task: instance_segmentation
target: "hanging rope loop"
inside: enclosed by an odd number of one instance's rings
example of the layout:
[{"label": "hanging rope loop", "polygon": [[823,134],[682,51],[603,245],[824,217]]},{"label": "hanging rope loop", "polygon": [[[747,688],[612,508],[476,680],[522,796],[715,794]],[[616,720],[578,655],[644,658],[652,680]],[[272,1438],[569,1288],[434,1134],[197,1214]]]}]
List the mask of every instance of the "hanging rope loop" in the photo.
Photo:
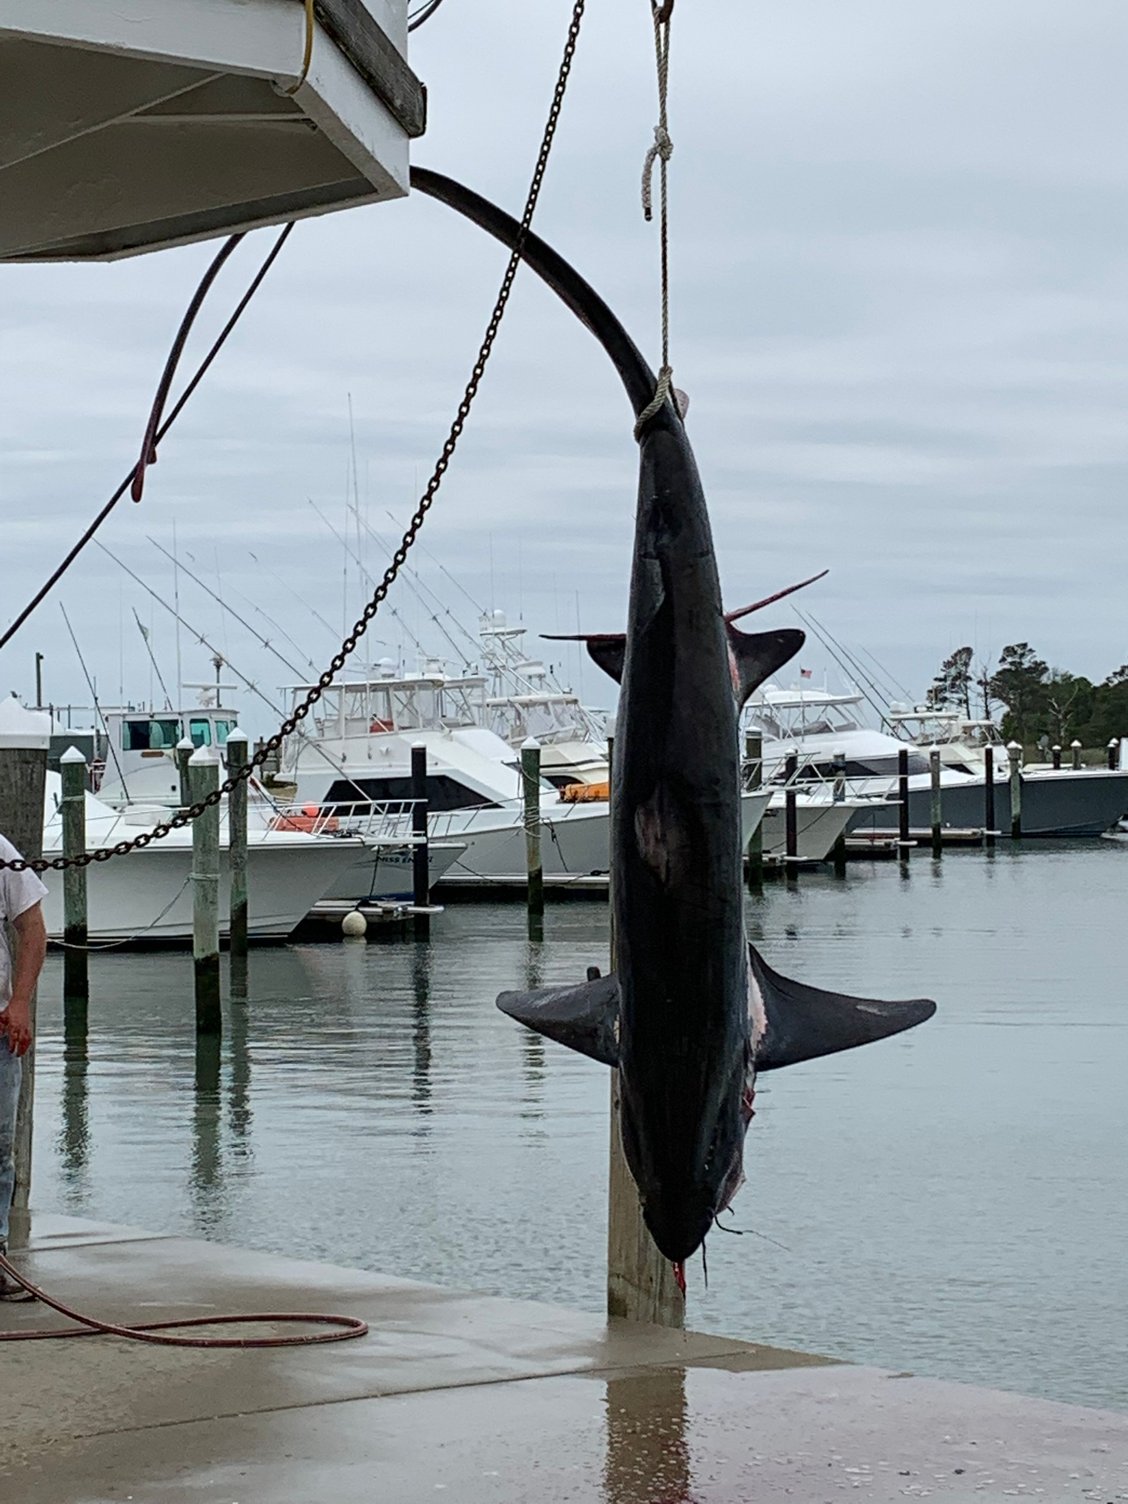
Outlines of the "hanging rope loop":
[{"label": "hanging rope loop", "polygon": [[[667,167],[673,152],[673,142],[669,132],[667,106],[670,34],[674,0],[666,0],[661,4],[651,1],[657,78],[659,118],[654,130],[654,142],[647,151],[642,174],[642,206],[645,219],[649,222],[653,217],[653,173],[656,162],[659,170],[659,205],[661,264],[661,334],[662,362],[653,398],[635,420],[634,435],[638,441],[644,427],[661,409],[673,390],[669,345],[669,256]],[[682,404],[677,402],[679,413],[684,411]]]}]

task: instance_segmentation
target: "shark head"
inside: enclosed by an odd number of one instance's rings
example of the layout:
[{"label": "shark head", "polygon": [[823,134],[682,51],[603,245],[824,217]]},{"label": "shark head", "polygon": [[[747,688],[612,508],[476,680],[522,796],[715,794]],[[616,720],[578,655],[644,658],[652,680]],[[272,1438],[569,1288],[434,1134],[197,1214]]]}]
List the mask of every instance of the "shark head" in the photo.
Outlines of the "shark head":
[{"label": "shark head", "polygon": [[[624,1152],[639,1190],[644,1221],[659,1251],[673,1262],[683,1262],[700,1248],[718,1213],[728,1205],[743,1179],[744,1141],[749,1115],[741,1109],[745,1094],[742,1089],[717,1092],[715,1111],[703,1116],[697,1129],[670,1122],[663,1125],[672,1136],[653,1131],[654,1125],[648,1123],[646,1098],[637,1098],[623,1077],[621,1101],[621,1123]],[[693,1145],[688,1155],[681,1151],[687,1142]],[[662,1145],[667,1144],[675,1151],[667,1156]]]}]

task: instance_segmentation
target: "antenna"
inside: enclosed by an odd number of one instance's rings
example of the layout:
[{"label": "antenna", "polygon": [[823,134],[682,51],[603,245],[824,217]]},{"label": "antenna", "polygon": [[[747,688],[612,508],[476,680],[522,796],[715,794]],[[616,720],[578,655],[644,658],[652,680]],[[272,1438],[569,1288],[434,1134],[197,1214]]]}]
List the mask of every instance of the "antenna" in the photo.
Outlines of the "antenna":
[{"label": "antenna", "polygon": [[108,727],[98,699],[96,687],[88,671],[84,658],[65,608],[60,601],[60,609],[77,656],[92,699],[94,709],[99,721],[120,782],[128,800],[129,795],[115,747],[109,733]]}]

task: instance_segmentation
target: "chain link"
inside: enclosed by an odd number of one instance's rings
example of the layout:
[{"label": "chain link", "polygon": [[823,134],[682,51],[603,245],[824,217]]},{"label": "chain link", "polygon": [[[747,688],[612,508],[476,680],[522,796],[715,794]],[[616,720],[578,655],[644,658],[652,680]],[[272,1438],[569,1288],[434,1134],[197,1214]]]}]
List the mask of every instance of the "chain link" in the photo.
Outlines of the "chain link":
[{"label": "chain link", "polygon": [[426,488],[385,573],[357,622],[304,700],[238,771],[205,797],[131,840],[64,858],[0,861],[0,869],[43,871],[89,866],[145,847],[190,824],[243,781],[248,780],[308,716],[344,666],[389,593],[428,514],[450,464],[474,402],[503,319],[542,186],[567,87],[587,0],[575,0],[561,63],[518,234],[487,327],[462,398]]}]

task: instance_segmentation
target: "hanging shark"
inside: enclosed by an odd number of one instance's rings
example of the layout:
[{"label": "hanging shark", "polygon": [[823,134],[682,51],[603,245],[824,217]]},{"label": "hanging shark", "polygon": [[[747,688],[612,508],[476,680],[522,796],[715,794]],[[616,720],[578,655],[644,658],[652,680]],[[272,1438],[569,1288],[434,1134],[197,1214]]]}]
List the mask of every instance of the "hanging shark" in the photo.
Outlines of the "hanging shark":
[{"label": "hanging shark", "polygon": [[501,993],[497,1005],[522,1024],[619,1070],[622,1141],[647,1226],[660,1252],[679,1264],[695,1252],[743,1179],[743,1152],[757,1074],[883,1038],[930,1018],[936,1005],[927,999],[889,1002],[849,997],[788,979],[773,969],[744,935],[738,712],[748,695],[797,652],[805,637],[797,629],[745,634],[723,611],[706,501],[682,417],[670,397],[640,425],[656,391],[655,376],[609,307],[556,252],[494,205],[448,177],[414,167],[411,187],[452,207],[511,248],[520,243],[522,257],[592,332],[615,364],[635,414],[641,469],[627,627],[621,639],[607,640],[603,664],[620,682],[613,767],[610,870],[615,970],[569,986]]}]

